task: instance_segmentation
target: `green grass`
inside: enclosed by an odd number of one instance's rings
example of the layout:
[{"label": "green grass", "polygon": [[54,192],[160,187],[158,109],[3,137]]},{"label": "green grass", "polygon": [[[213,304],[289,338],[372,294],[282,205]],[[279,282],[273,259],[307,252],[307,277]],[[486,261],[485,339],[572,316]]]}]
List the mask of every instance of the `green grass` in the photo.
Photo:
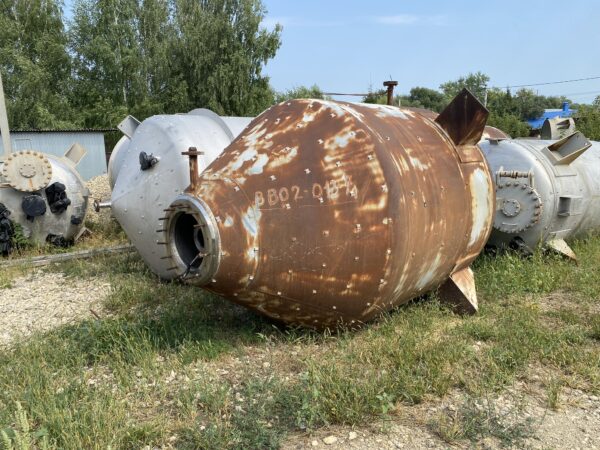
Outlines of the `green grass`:
[{"label": "green grass", "polygon": [[88,230],[83,236],[72,245],[68,247],[61,247],[52,245],[48,243],[41,244],[33,243],[23,236],[21,226],[17,224],[14,239],[15,247],[9,258],[25,258],[53,254],[57,254],[81,250],[125,244],[127,240],[125,233],[119,225],[117,221],[108,214],[104,214],[94,222],[86,222],[85,225]]},{"label": "green grass", "polygon": [[443,414],[428,426],[448,442],[493,438],[501,445],[518,445],[526,437],[525,424],[509,420],[493,409],[475,407],[479,398],[492,399],[539,367],[551,375],[544,387],[548,408],[559,408],[562,388],[573,387],[598,394],[600,383],[600,237],[573,243],[581,264],[577,266],[555,255],[540,253],[526,259],[510,253],[494,257],[483,255],[474,264],[481,311],[473,317],[459,317],[437,302],[435,295],[395,310],[361,330],[326,333],[280,327],[259,316],[196,288],[158,281],[135,255],[120,255],[51,267],[73,277],[108,276],[113,287],[106,301],[106,316],[101,320],[88,320],[27,339],[0,353],[0,429],[8,430],[6,436],[24,436],[22,418],[25,412],[31,439],[46,439],[52,448],[132,448],[169,445],[181,448],[276,448],[287,433],[336,424],[358,425],[381,419],[392,419],[398,410],[459,391],[465,396],[465,403],[453,414]]}]

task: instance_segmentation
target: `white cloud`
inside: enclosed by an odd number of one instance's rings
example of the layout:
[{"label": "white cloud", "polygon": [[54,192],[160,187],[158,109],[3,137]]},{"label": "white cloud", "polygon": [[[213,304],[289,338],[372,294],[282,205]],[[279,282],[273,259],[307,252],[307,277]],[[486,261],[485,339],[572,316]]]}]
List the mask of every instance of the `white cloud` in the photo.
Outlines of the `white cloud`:
[{"label": "white cloud", "polygon": [[419,17],[415,15],[405,14],[398,14],[400,15],[379,16],[374,19],[377,23],[389,25],[404,25],[413,24],[419,21]]},{"label": "white cloud", "polygon": [[337,20],[323,20],[299,17],[279,16],[268,16],[263,19],[262,26],[270,30],[274,29],[277,24],[281,25],[285,28],[320,28],[324,27],[355,26],[365,25],[374,23],[382,25],[397,26],[419,25],[442,26],[448,25],[448,18],[444,15],[440,15],[422,16],[410,14],[398,14],[394,15],[356,18],[348,18]]},{"label": "white cloud", "polygon": [[352,22],[346,21],[332,20],[328,21],[316,20],[302,18],[288,17],[264,17],[262,24],[266,29],[273,29],[277,23],[287,28],[292,27],[327,27],[348,25]]},{"label": "white cloud", "polygon": [[396,14],[398,15],[378,16],[374,18],[374,22],[385,25],[401,26],[404,25],[412,25],[419,24],[437,26],[444,26],[448,24],[448,17],[443,15],[421,16],[409,14]]}]

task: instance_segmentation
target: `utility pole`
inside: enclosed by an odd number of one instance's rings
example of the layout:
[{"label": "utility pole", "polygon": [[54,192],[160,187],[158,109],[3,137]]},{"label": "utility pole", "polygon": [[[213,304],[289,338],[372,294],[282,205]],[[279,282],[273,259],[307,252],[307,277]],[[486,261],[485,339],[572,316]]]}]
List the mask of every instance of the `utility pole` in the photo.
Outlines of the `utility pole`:
[{"label": "utility pole", "polygon": [[1,73],[0,76],[0,132],[2,136],[2,140],[4,151],[4,155],[8,155],[12,152],[12,148],[11,144],[9,127],[6,106]]}]

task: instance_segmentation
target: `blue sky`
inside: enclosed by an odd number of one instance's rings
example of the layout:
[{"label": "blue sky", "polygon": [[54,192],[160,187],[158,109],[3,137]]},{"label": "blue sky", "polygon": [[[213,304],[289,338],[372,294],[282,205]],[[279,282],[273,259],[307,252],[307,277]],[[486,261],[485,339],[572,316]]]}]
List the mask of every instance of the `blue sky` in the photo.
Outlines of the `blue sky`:
[{"label": "blue sky", "polygon": [[[420,0],[263,0],[268,12],[264,25],[272,28],[276,22],[283,26],[282,45],[276,56],[265,68],[274,88],[281,91],[297,86],[317,84],[322,90],[332,92],[366,92],[370,85],[378,89],[384,79],[399,80],[399,92],[406,93],[414,86],[438,88],[440,84],[471,72],[481,71],[490,76],[492,86],[520,85],[600,76],[600,2],[596,0],[501,0]],[[534,87],[541,95],[569,95],[575,102],[591,102],[600,92],[600,79],[582,82]],[[71,0],[66,0],[68,17]]]},{"label": "blue sky", "polygon": [[[522,0],[397,1],[385,0],[263,0],[268,11],[266,24],[282,23],[282,45],[275,58],[268,64],[266,72],[276,90],[284,90],[296,85],[318,84],[323,90],[333,92],[365,92],[371,83],[375,89],[387,78],[399,81],[400,92],[407,93],[413,85],[437,88],[442,83],[473,71],[481,71],[489,75],[493,86],[517,85],[600,76],[600,2],[589,0],[554,1]],[[591,81],[535,87],[543,95],[575,94],[572,99],[578,102],[590,102],[600,93],[600,79]]]}]

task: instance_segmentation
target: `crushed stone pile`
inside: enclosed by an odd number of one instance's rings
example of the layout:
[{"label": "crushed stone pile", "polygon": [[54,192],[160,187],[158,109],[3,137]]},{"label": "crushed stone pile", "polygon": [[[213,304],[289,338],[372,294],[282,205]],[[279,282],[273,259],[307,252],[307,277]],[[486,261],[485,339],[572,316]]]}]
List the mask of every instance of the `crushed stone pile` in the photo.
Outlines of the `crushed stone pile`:
[{"label": "crushed stone pile", "polygon": [[86,217],[86,222],[97,223],[101,221],[110,218],[111,214],[110,209],[105,209],[98,212],[94,211],[93,204],[94,199],[105,201],[109,201],[111,196],[111,191],[107,174],[102,174],[91,179],[86,183],[90,193],[88,211]]}]

